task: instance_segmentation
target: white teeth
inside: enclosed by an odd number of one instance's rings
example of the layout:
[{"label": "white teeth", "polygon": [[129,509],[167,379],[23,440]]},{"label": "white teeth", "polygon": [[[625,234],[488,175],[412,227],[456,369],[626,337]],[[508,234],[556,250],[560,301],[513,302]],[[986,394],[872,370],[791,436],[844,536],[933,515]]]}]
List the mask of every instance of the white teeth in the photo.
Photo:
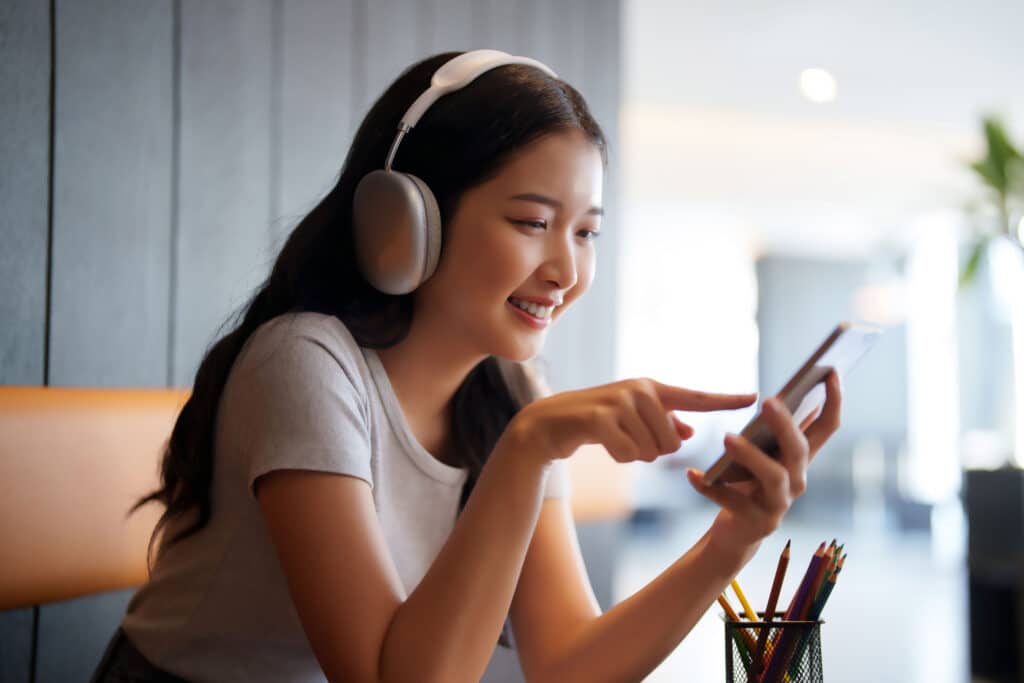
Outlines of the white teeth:
[{"label": "white teeth", "polygon": [[549,318],[555,306],[544,307],[546,306],[540,306],[534,303],[525,302],[514,298],[510,298],[509,301],[522,309],[539,318]]}]

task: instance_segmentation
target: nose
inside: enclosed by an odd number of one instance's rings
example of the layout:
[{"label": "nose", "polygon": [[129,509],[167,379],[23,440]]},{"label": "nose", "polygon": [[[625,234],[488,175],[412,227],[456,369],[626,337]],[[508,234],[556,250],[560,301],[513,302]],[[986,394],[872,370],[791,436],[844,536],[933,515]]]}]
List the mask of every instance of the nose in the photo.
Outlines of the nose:
[{"label": "nose", "polygon": [[541,275],[559,289],[565,291],[570,290],[578,281],[576,246],[573,242],[571,230],[567,236],[563,231],[552,230],[547,233],[551,236],[547,241],[547,249]]}]

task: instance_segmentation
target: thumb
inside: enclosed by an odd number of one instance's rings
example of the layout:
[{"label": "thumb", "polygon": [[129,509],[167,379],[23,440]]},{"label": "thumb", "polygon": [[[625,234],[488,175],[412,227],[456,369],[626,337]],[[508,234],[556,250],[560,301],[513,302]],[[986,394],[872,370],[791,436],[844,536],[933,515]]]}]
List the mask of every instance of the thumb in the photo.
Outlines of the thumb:
[{"label": "thumb", "polygon": [[670,414],[677,433],[682,440],[685,440],[691,438],[695,432],[693,427],[683,422],[674,414]]},{"label": "thumb", "polygon": [[680,410],[704,412],[744,408],[754,403],[757,398],[757,393],[737,394],[727,394],[697,391],[662,383],[655,381],[655,387],[664,408],[671,410]]}]

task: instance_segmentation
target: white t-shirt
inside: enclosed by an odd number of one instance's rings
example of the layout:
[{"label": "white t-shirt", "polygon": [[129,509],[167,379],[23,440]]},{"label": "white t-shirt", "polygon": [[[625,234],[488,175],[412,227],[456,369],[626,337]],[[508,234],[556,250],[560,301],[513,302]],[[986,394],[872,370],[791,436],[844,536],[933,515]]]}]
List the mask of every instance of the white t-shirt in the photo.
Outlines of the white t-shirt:
[{"label": "white t-shirt", "polygon": [[[155,564],[150,580],[134,595],[121,625],[130,639],[154,665],[192,681],[321,682],[326,680],[302,629],[251,485],[258,476],[277,469],[317,470],[355,476],[370,483],[379,523],[407,596],[421,580],[453,528],[467,470],[446,465],[427,452],[412,433],[376,351],[359,347],[346,326],[333,316],[307,312],[280,316],[264,324],[250,337],[232,368],[221,399],[215,441],[211,520],[200,531],[168,547]],[[550,467],[545,497],[567,496],[568,480],[562,460]],[[166,534],[176,533],[182,522],[172,522]]]}]

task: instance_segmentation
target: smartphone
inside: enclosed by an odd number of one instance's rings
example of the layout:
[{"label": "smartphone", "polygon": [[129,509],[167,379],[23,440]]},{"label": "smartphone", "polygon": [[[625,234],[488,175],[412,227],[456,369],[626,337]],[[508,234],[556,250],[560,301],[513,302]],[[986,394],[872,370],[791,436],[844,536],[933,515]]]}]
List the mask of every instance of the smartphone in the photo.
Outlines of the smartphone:
[{"label": "smartphone", "polygon": [[[798,424],[824,405],[826,395],[824,381],[830,371],[835,369],[843,379],[875,343],[881,334],[881,328],[865,324],[842,321],[824,340],[778,393]],[[778,457],[778,445],[767,423],[760,412],[739,433],[770,456]],[[705,473],[704,482],[709,485],[718,482],[740,481],[751,478],[750,472],[723,453],[720,457]]]}]

